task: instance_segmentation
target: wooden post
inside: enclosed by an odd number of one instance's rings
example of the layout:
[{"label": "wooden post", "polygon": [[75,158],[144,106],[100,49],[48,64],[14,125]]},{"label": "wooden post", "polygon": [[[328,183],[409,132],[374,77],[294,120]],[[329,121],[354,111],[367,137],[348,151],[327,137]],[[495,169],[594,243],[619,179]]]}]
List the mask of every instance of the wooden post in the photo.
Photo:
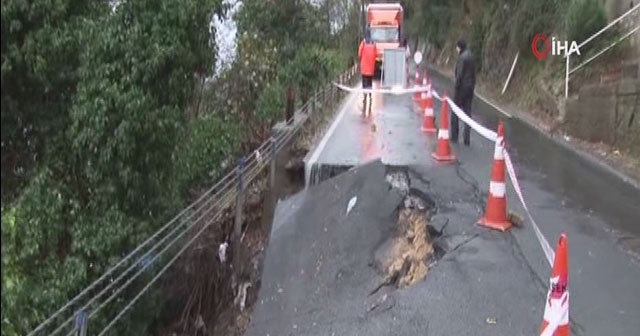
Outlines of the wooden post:
[{"label": "wooden post", "polygon": [[234,266],[234,271],[237,277],[240,276],[240,270],[241,260],[240,256],[241,252],[241,244],[242,226],[243,214],[244,192],[244,183],[243,178],[245,167],[245,157],[241,158],[238,166],[237,175],[237,190],[236,207],[234,231],[234,254],[233,258]]},{"label": "wooden post", "polygon": [[276,174],[277,152],[277,140],[275,135],[272,135],[270,139],[270,188],[273,195],[275,196]]},{"label": "wooden post", "polygon": [[75,336],[86,336],[88,323],[87,322],[88,318],[86,313],[84,310],[80,310],[76,313],[75,324]]}]

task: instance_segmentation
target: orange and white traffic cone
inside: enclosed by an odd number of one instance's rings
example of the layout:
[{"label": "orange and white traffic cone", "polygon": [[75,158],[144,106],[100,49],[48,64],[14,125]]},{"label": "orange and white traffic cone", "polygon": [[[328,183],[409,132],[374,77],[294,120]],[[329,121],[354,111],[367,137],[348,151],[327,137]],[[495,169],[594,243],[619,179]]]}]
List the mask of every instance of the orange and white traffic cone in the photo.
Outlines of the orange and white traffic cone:
[{"label": "orange and white traffic cone", "polygon": [[[418,88],[420,82],[420,78],[419,69],[420,68],[416,67],[416,71],[414,81],[414,88]],[[421,92],[418,91],[414,92],[413,100],[415,101],[419,101],[420,99],[420,93]]]},{"label": "orange and white traffic cone", "polygon": [[430,86],[426,93],[425,106],[423,110],[423,121],[421,129],[423,132],[432,134],[437,132],[435,124],[435,118],[433,108],[433,100]]},{"label": "orange and white traffic cone", "polygon": [[505,182],[504,144],[504,126],[501,120],[498,126],[498,136],[493,154],[493,167],[491,170],[491,182],[489,182],[489,196],[487,202],[487,207],[483,216],[477,223],[482,226],[501,231],[505,231],[511,228],[511,224],[507,216],[507,186]]},{"label": "orange and white traffic cone", "polygon": [[432,157],[437,161],[444,162],[451,162],[455,161],[455,156],[452,154],[449,139],[449,130],[448,107],[448,99],[446,91],[442,100],[441,119],[441,126],[438,132],[438,140],[436,148],[436,152],[432,153]]},{"label": "orange and white traffic cone", "polygon": [[563,231],[559,238],[556,250],[549,289],[547,296],[543,320],[540,330],[540,336],[570,336],[569,313],[568,269],[568,240],[566,235]]},{"label": "orange and white traffic cone", "polygon": [[[421,114],[422,113],[423,113],[426,107],[427,101],[427,90],[420,92],[420,97],[418,101],[418,106],[417,113]],[[425,72],[425,77],[422,78],[422,86],[427,88],[428,84],[428,80],[426,77],[426,70]]]},{"label": "orange and white traffic cone", "polygon": [[417,105],[416,112],[419,114],[423,113],[425,106],[426,108],[427,100],[427,91],[421,91],[419,100],[417,101]]},{"label": "orange and white traffic cone", "polygon": [[502,231],[508,230],[512,225],[509,221],[507,215],[506,189],[505,174],[504,147],[504,127],[502,122],[500,121],[498,126],[496,143],[494,153],[494,159],[491,176],[488,199],[484,216],[479,220],[478,224],[485,227]]}]

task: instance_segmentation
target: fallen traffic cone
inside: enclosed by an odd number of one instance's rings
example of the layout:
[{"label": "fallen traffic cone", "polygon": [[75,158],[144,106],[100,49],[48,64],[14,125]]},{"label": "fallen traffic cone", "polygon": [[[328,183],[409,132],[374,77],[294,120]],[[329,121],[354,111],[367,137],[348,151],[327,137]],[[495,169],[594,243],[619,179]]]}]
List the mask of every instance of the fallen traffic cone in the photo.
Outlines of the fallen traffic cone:
[{"label": "fallen traffic cone", "polygon": [[429,85],[429,89],[426,93],[425,106],[423,110],[424,112],[422,125],[421,130],[426,133],[434,134],[437,130],[435,124],[435,120],[433,108],[433,100],[431,91],[431,87]]},{"label": "fallen traffic cone", "polygon": [[486,207],[485,215],[479,220],[478,224],[493,229],[504,231],[508,230],[512,225],[509,221],[507,215],[506,192],[504,150],[504,127],[501,121],[498,126],[497,136],[494,153],[494,159],[491,176],[488,199]]},{"label": "fallen traffic cone", "polygon": [[568,269],[568,242],[566,234],[562,232],[559,238],[556,250],[549,289],[547,296],[543,320],[540,331],[541,336],[570,336],[569,313]]},{"label": "fallen traffic cone", "polygon": [[449,130],[448,107],[448,99],[446,91],[442,100],[441,121],[441,126],[438,132],[438,140],[436,150],[431,156],[437,161],[446,162],[451,162],[455,161],[455,156],[452,154],[449,139]]}]

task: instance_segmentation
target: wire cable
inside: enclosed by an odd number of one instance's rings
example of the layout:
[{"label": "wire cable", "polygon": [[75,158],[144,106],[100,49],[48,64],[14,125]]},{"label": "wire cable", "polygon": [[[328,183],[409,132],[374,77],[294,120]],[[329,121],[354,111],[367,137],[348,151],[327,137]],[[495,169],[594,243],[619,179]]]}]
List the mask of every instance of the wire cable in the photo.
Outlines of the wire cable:
[{"label": "wire cable", "polygon": [[[237,181],[239,166],[235,167],[219,180],[196,200],[182,210],[162,227],[119,261],[116,265],[112,266],[97,279],[30,332],[26,336],[32,336],[41,331],[53,321],[75,304],[127,262],[132,260],[148,245],[174,224],[178,222],[172,230],[165,235],[141,256],[137,257],[138,261],[133,263],[119,276],[98,294],[94,296],[81,309],[86,309],[120,281],[138,265],[140,260],[154,251],[180,228],[205,207],[209,206],[207,213],[220,202],[210,205],[211,202],[228,188],[230,184]],[[299,130],[302,126],[317,109],[309,111],[311,102],[317,102],[321,91],[325,102],[329,99],[327,92],[331,90],[333,85],[329,84],[323,89],[315,92],[312,99],[308,100],[298,111],[304,114],[301,121],[294,127],[281,132],[275,136],[276,142],[276,151],[280,150]],[[250,184],[253,180],[267,164],[262,159],[262,152],[271,148],[271,138],[263,142],[244,162],[244,171],[249,173],[245,183]],[[55,335],[73,320],[74,314],[60,326],[50,335]],[[187,218],[182,218],[187,212],[199,205]],[[183,233],[189,230],[193,225],[191,225]],[[224,187],[220,188],[225,182]]]},{"label": "wire cable", "polygon": [[[196,219],[196,222],[200,220],[203,216],[207,214],[209,210],[218,204],[216,203],[210,204],[213,199],[228,188],[236,179],[227,182],[223,189],[216,193],[186,218],[182,219],[179,225],[175,226],[172,230],[142,255],[145,256],[151,254],[163,243],[177,231],[182,227],[201,210],[208,205],[210,206],[206,212]],[[116,279],[111,282],[97,294],[90,299],[80,310],[85,310],[91,306],[96,301],[106,294],[110,289],[118,284],[122,279],[139,265],[139,262],[134,262],[121,274]],[[56,335],[70,323],[73,321],[73,315],[52,332],[50,336]],[[183,233],[187,231],[191,228],[189,225]],[[155,262],[155,256],[150,262]],[[90,318],[94,316],[93,312],[89,317]],[[137,277],[137,274],[132,277]]]},{"label": "wire cable", "polygon": [[142,248],[148,244],[180,218],[184,214],[205,198],[223,182],[231,176],[233,176],[238,167],[236,167],[222,179],[200,196],[197,200],[181,211],[166,224],[150,237],[136,247],[135,249],[122,259],[115,265],[110,268],[101,276],[64,305],[57,311],[39,325],[26,336],[31,336],[42,330],[62,313],[67,310],[90,291],[103,281],[117,269],[121,267],[126,262],[132,259]]},{"label": "wire cable", "polygon": [[[221,208],[218,213],[199,230],[183,247],[157,274],[120,312],[97,336],[101,336],[105,334],[140,298],[140,297],[146,293],[149,289],[168,269],[184,252],[220,215],[232,202],[230,197],[226,205],[227,206]],[[259,169],[254,171],[252,175],[248,180],[252,180],[259,174]]]}]

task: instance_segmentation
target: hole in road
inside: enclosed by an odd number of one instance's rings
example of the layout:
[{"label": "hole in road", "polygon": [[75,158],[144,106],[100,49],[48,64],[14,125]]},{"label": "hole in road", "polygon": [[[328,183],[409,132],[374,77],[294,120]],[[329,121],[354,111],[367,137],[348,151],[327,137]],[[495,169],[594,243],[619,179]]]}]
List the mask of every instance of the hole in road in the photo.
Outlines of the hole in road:
[{"label": "hole in road", "polygon": [[443,233],[429,224],[429,219],[436,209],[436,204],[432,197],[417,189],[411,188],[407,172],[396,170],[387,174],[386,179],[393,189],[397,189],[404,197],[398,208],[397,219],[396,235],[388,240],[379,247],[375,254],[375,264],[386,280],[382,284],[373,290],[372,295],[384,286],[393,286],[397,288],[404,288],[422,280],[426,277],[431,263],[444,254],[444,250],[438,246],[436,239]]}]

